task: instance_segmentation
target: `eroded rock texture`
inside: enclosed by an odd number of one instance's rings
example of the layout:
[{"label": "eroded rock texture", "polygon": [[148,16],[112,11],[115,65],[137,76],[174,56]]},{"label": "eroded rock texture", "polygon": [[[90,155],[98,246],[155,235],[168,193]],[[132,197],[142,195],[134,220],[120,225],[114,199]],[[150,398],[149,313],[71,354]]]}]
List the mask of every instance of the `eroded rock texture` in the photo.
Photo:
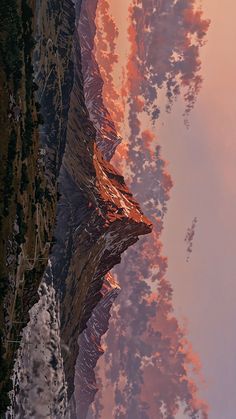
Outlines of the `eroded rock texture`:
[{"label": "eroded rock texture", "polygon": [[[126,185],[124,179],[112,166],[109,161],[120,139],[102,101],[102,83],[96,63],[91,54],[95,30],[93,21],[97,2],[91,2],[91,9],[87,9],[86,2],[77,1],[75,5],[69,0],[62,2],[65,16],[58,12],[58,3],[51,0],[46,3],[38,2],[38,24],[45,32],[39,42],[38,54],[35,59],[41,104],[45,121],[42,133],[42,142],[47,151],[45,159],[45,169],[48,175],[59,172],[59,199],[53,245],[51,249],[50,263],[46,269],[41,290],[47,289],[52,298],[54,307],[60,307],[60,337],[54,361],[58,365],[62,365],[61,351],[64,365],[64,372],[60,370],[63,384],[62,389],[56,386],[56,395],[52,396],[60,409],[59,413],[49,413],[55,417],[64,417],[68,397],[71,401],[71,416],[85,418],[90,404],[96,392],[94,368],[102,351],[100,344],[102,335],[107,331],[111,306],[119,291],[119,287],[107,273],[116,264],[120,262],[122,253],[137,240],[139,236],[151,232],[151,223],[144,215]],[[34,395],[39,392],[44,379],[27,375],[25,361],[30,358],[35,359],[32,353],[33,346],[29,345],[27,339],[23,337],[20,358],[16,361],[18,378],[25,373],[26,381],[18,380],[16,412],[26,411],[24,394],[29,385]],[[54,377],[58,373],[50,363],[48,350],[37,351],[36,361],[45,375]],[[49,312],[45,304],[45,296],[41,295],[38,305],[34,310],[42,309],[47,318]],[[24,333],[34,339],[30,329],[40,327],[40,322],[35,324],[33,318]],[[73,34],[73,47],[72,58],[64,54],[71,45],[68,31]],[[47,27],[50,17],[56,9],[55,29]],[[53,332],[51,322],[44,322],[42,326],[48,328],[45,335],[50,337]],[[26,410],[32,414],[34,407],[34,397],[32,396]],[[48,411],[42,411],[33,413],[35,418],[47,417]],[[79,29],[88,27],[84,38],[79,37]],[[80,407],[76,413],[76,397]],[[68,119],[64,116],[69,108]],[[28,368],[34,368],[32,361]],[[74,383],[77,389],[74,395]],[[66,396],[64,389],[68,389]],[[36,316],[40,319],[40,313]]]},{"label": "eroded rock texture", "polygon": [[78,351],[77,337],[84,329],[93,309],[101,298],[101,290],[104,276],[114,265],[120,262],[121,253],[138,240],[138,236],[151,231],[151,224],[142,213],[139,207],[126,186],[123,178],[103,157],[96,144],[96,132],[90,120],[85,104],[82,80],[80,46],[77,30],[74,35],[74,83],[71,96],[66,148],[62,166],[60,181],[60,191],[62,195],[59,205],[56,234],[57,243],[54,247],[52,260],[56,287],[61,293],[61,334],[63,342],[69,346],[71,354],[65,354],[65,368],[70,397],[74,387],[74,368]]}]

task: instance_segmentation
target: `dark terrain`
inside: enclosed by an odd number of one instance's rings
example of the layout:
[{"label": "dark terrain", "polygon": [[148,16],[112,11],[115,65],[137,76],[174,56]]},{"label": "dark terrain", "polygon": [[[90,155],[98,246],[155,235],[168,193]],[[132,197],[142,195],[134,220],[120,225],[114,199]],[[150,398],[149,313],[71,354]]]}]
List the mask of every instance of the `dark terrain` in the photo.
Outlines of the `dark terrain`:
[{"label": "dark terrain", "polygon": [[[126,185],[124,179],[108,162],[120,141],[101,96],[102,83],[96,62],[91,57],[94,32],[93,19],[96,9],[96,1],[89,11],[81,1],[77,1],[75,10],[72,0],[27,1],[3,0],[0,6],[1,33],[0,112],[2,139],[0,147],[2,165],[0,169],[1,207],[1,283],[0,319],[1,335],[0,349],[1,361],[0,375],[1,409],[2,418],[9,402],[8,393],[12,386],[11,377],[14,361],[21,337],[21,331],[29,319],[29,311],[39,298],[38,288],[45,272],[49,270],[48,259],[50,255],[57,299],[60,301],[61,341],[69,350],[63,352],[65,374],[68,385],[68,396],[70,400],[74,390],[75,365],[85,356],[87,360],[90,355],[83,347],[83,333],[88,325],[88,334],[92,328],[89,321],[95,308],[101,323],[95,344],[96,350],[84,378],[94,377],[93,369],[101,352],[98,343],[107,329],[110,307],[120,287],[113,285],[106,275],[114,265],[120,262],[122,252],[138,240],[138,236],[151,232],[151,224],[143,214]],[[79,40],[79,18],[87,27],[89,50],[85,49],[84,39]],[[85,408],[80,417],[85,417],[89,403],[85,400]],[[89,397],[90,402],[94,396],[93,391]]]}]

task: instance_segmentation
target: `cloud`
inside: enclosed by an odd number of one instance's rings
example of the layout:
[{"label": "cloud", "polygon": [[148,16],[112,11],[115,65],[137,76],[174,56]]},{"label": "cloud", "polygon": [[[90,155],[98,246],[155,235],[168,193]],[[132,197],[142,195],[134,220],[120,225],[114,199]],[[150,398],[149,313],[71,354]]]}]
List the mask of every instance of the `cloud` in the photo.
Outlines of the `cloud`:
[{"label": "cloud", "polygon": [[198,222],[197,217],[195,217],[192,222],[191,227],[188,228],[187,231],[184,242],[185,240],[187,247],[186,251],[187,251],[186,261],[189,262],[191,254],[193,250],[193,242],[195,234],[197,222]]},{"label": "cloud", "polygon": [[127,66],[128,72],[128,79],[131,85],[132,94],[136,95],[141,94],[145,99],[145,108],[153,120],[158,119],[160,111],[158,102],[160,89],[165,89],[167,98],[166,109],[170,111],[173,102],[182,92],[186,105],[185,114],[187,118],[195,102],[202,83],[202,78],[200,74],[201,65],[200,54],[200,49],[204,43],[204,39],[209,26],[209,20],[204,20],[202,11],[196,9],[194,0],[175,0],[158,1],[156,5],[147,0],[137,0],[130,7],[130,16],[131,24],[129,30],[129,38],[131,45],[131,55]]},{"label": "cloud", "polygon": [[[179,95],[183,96],[186,105],[185,110],[186,118],[193,107],[202,83],[200,53],[209,24],[203,17],[201,10],[196,9],[195,0],[160,0],[154,3],[149,0],[136,0],[131,2],[129,10],[130,23],[128,31],[130,50],[122,91],[127,96],[129,132],[128,141],[123,144],[113,160],[118,167],[122,168],[134,196],[141,204],[143,211],[153,223],[153,231],[151,235],[142,239],[124,254],[121,264],[113,271],[120,283],[122,291],[115,305],[106,340],[106,350],[99,376],[104,390],[99,393],[101,404],[95,417],[102,417],[107,405],[113,405],[112,417],[116,419],[149,419],[154,417],[158,419],[173,419],[181,407],[191,419],[208,418],[208,406],[199,399],[197,385],[200,366],[198,357],[194,353],[186,337],[186,332],[175,317],[172,299],[173,289],[167,278],[168,260],[163,254],[161,239],[164,218],[173,183],[159,145],[157,136],[143,125],[143,114],[149,115],[150,121],[154,122],[160,115],[160,105],[158,101],[161,89],[165,89],[167,101],[166,108],[169,112],[174,101]],[[108,91],[112,69],[105,77]],[[104,72],[108,71],[101,59]]]},{"label": "cloud", "polygon": [[[167,265],[167,260],[161,257],[161,249],[158,255],[158,246],[162,247],[158,237],[155,233],[153,238],[146,238],[129,250],[116,270],[116,274],[120,279],[123,291],[120,295],[115,310],[115,316],[112,316],[106,342],[105,362],[106,374],[105,386],[114,389],[114,396],[115,405],[113,417],[117,419],[123,418],[174,418],[180,406],[184,406],[186,413],[192,418],[207,418],[207,406],[197,396],[197,385],[190,379],[189,370],[194,369],[196,375],[200,367],[198,357],[193,353],[185,335],[185,331],[179,325],[173,313],[172,297],[173,291],[171,285],[165,277]],[[161,271],[159,281],[155,280],[155,274]],[[147,248],[150,253],[147,261]]]}]

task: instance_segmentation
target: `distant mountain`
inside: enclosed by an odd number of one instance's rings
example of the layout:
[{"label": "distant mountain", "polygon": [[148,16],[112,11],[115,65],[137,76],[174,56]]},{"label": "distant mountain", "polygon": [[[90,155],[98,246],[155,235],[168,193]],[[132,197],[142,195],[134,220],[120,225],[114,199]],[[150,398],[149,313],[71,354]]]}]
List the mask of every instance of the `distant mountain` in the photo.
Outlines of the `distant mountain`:
[{"label": "distant mountain", "polygon": [[[138,240],[138,236],[151,231],[151,224],[145,217],[126,186],[123,178],[103,157],[96,143],[96,131],[89,117],[84,98],[79,34],[75,30],[74,37],[74,83],[71,95],[66,147],[60,177],[60,191],[62,195],[58,206],[57,226],[55,232],[56,242],[52,254],[52,260],[55,285],[56,289],[61,292],[61,334],[63,343],[69,347],[71,352],[64,355],[66,377],[68,384],[69,398],[74,390],[74,368],[79,351],[77,340],[79,335],[85,328],[94,308],[102,297],[102,285],[105,274],[116,264],[120,262],[121,254],[125,249]],[[77,3],[77,23],[80,10]]]},{"label": "distant mountain", "polygon": [[101,76],[98,64],[96,61],[93,50],[94,48],[94,39],[96,32],[95,18],[98,0],[91,1],[82,1],[80,19],[77,20],[76,24],[79,35],[80,45],[81,49],[82,69],[84,84],[85,103],[88,110],[90,119],[93,123],[96,130],[96,143],[101,151],[103,156],[106,160],[110,160],[114,153],[117,146],[122,140],[120,136],[117,132],[108,110],[104,104],[102,91],[104,82]]},{"label": "distant mountain", "polygon": [[73,397],[75,401],[75,412],[71,414],[71,419],[86,419],[90,405],[94,400],[96,393],[99,389],[99,385],[96,384],[95,369],[99,357],[105,353],[101,345],[101,338],[107,331],[109,326],[110,312],[112,306],[120,291],[120,288],[109,273],[104,280],[101,291],[102,297],[101,299],[94,309],[85,329],[79,337],[78,341],[79,345],[79,354],[77,358],[75,370],[75,389]]}]

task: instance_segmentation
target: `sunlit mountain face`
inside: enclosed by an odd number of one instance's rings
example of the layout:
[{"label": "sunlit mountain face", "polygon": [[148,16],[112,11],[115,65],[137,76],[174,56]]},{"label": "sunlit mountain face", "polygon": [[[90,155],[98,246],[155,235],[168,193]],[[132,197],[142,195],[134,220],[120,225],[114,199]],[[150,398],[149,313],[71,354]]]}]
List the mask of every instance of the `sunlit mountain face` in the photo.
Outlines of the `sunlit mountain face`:
[{"label": "sunlit mountain face", "polygon": [[[32,11],[32,35],[34,39],[31,55],[35,100],[41,115],[35,139],[35,164],[49,189],[42,191],[38,179],[26,193],[41,195],[35,203],[37,240],[31,257],[27,257],[28,229],[16,256],[22,265],[17,271],[14,298],[10,298],[11,287],[2,303],[3,317],[2,344],[10,361],[8,366],[10,382],[2,380],[0,389],[6,389],[9,396],[4,403],[7,418],[135,419],[208,418],[208,401],[202,399],[201,388],[203,380],[199,355],[195,351],[184,325],[175,312],[173,284],[168,271],[168,257],[163,246],[165,223],[174,182],[163,148],[159,127],[163,117],[170,113],[179,99],[184,109],[180,117],[186,130],[190,127],[190,117],[202,86],[201,53],[207,38],[210,23],[196,0],[122,0],[120,4],[115,0],[46,0],[37,0],[28,5]],[[198,221],[195,214],[185,236],[186,262],[191,261]],[[53,203],[56,217],[42,224],[46,216],[43,210],[44,198]],[[16,305],[17,296],[27,303],[27,314]],[[17,232],[21,227],[19,213],[14,227]],[[36,261],[45,262],[40,274]],[[11,300],[11,311],[6,312],[6,302]],[[17,343],[10,352],[8,343]],[[12,336],[13,323],[18,325]],[[42,244],[41,229],[46,243]],[[49,223],[51,236],[46,233]],[[26,216],[23,223],[31,222]],[[11,241],[14,245],[15,232]]]}]

